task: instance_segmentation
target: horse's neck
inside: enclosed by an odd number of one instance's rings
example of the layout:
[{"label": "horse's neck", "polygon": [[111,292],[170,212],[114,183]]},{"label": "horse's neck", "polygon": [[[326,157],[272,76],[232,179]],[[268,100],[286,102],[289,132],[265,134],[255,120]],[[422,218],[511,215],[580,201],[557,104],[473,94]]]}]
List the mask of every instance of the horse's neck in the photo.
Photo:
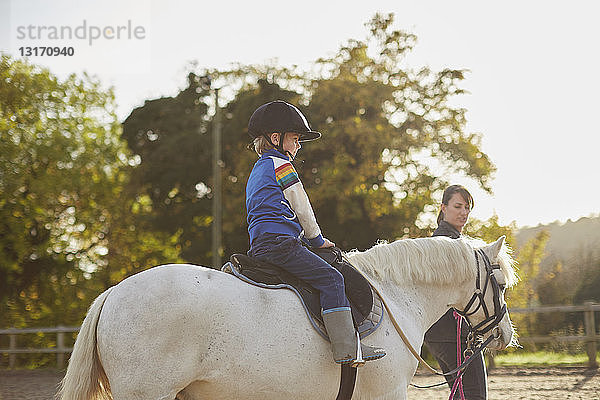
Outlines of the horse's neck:
[{"label": "horse's neck", "polygon": [[401,285],[388,284],[383,286],[384,295],[386,302],[391,303],[392,312],[394,313],[394,318],[405,321],[400,325],[411,326],[411,335],[416,340],[422,340],[424,333],[448,310],[450,306],[457,303],[464,294],[462,289],[458,288],[454,285],[436,285],[408,282],[407,284]]}]

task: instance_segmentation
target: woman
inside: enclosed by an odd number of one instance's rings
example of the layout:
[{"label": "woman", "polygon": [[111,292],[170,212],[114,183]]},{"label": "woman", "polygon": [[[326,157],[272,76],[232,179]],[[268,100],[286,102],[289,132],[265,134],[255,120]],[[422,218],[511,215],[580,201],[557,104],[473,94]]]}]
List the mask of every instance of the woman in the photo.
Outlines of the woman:
[{"label": "woman", "polygon": [[[440,211],[437,219],[438,227],[434,232],[432,236],[445,236],[455,239],[460,238],[462,230],[468,219],[469,214],[474,204],[473,197],[462,185],[450,185],[444,192]],[[438,362],[444,373],[449,372],[457,367],[456,346],[456,337],[457,327],[452,308],[434,324],[425,334],[425,343]],[[484,361],[481,352],[466,369],[463,375],[463,391],[467,400],[487,400],[487,375]],[[463,321],[461,327],[461,349],[466,349],[466,339],[469,329],[467,323]],[[453,377],[445,377],[451,389],[453,382]],[[454,398],[459,398],[458,392]]]}]

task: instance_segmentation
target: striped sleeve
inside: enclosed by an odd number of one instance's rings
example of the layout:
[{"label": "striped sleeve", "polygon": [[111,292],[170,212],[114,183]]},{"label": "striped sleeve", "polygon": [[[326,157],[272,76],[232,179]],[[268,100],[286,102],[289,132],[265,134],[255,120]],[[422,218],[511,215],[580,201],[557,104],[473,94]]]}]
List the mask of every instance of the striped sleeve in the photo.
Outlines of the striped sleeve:
[{"label": "striped sleeve", "polygon": [[284,190],[288,188],[296,183],[300,182],[298,175],[291,163],[285,162],[275,168],[275,177],[277,182],[281,187]]},{"label": "striped sleeve", "polygon": [[317,247],[321,246],[324,242],[322,237],[320,228],[317,222],[310,202],[296,171],[290,162],[274,157],[273,156],[276,180],[283,190],[283,195],[294,211],[300,224],[304,231],[304,235],[311,245]]}]

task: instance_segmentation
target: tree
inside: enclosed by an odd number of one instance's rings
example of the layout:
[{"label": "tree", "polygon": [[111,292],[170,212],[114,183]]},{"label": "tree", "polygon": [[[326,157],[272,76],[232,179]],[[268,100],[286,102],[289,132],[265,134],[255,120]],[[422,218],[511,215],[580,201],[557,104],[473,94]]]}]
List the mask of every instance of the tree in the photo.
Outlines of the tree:
[{"label": "tree", "polygon": [[[588,265],[583,274],[584,278],[579,284],[574,295],[574,304],[582,304],[587,301],[595,301],[596,303],[600,303],[600,260],[598,259]],[[572,316],[571,321],[574,320],[581,326],[583,322],[583,318],[581,314],[576,316]],[[596,318],[595,322],[596,326],[596,331],[600,328],[600,319]]]},{"label": "tree", "polygon": [[129,181],[124,181],[123,186],[122,196],[108,204],[107,229],[105,233],[106,254],[99,262],[99,268],[94,272],[93,277],[94,284],[102,290],[118,283],[127,277],[136,273],[161,264],[182,262],[180,241],[181,231],[173,233],[155,230],[151,222],[155,214],[148,196],[134,194],[127,186]]},{"label": "tree", "polygon": [[517,229],[515,221],[506,226],[500,225],[498,219],[500,218],[495,214],[486,221],[482,221],[471,217],[463,230],[463,234],[473,237],[479,238],[489,243],[495,241],[501,236],[505,236],[507,245],[512,249],[514,249],[516,241],[515,240],[515,232]]},{"label": "tree", "polygon": [[0,312],[4,326],[78,324],[92,299],[101,291],[135,270],[148,267],[142,263],[146,260],[178,260],[175,247],[167,248],[170,237],[143,229],[142,217],[149,212],[143,207],[143,198],[123,190],[128,181],[128,163],[133,162],[120,139],[120,126],[115,115],[114,96],[111,90],[104,90],[98,81],[86,75],[80,78],[73,75],[61,82],[47,70],[3,55],[0,64],[0,237]]},{"label": "tree", "polygon": [[[519,249],[516,258],[519,265],[519,272],[520,282],[512,291],[507,294],[507,302],[510,307],[518,307],[523,308],[535,306],[539,304],[539,298],[536,289],[536,282],[540,268],[540,264],[545,252],[545,248],[549,235],[547,231],[540,231],[535,237],[531,239]],[[519,315],[513,317],[515,325],[526,335],[532,335],[535,331],[535,320],[529,315]]]},{"label": "tree", "polygon": [[574,302],[577,304],[581,304],[586,301],[592,300],[600,303],[600,260],[596,260],[596,262],[584,270],[584,278],[578,286],[574,296]]},{"label": "tree", "polygon": [[210,126],[207,115],[208,107],[201,99],[208,94],[203,88],[197,76],[191,73],[188,77],[188,87],[173,98],[164,98],[146,101],[143,107],[133,110],[123,124],[123,138],[132,152],[139,157],[140,163],[132,172],[132,179],[129,185],[130,191],[147,199],[154,215],[146,221],[154,230],[178,236],[177,244],[186,260],[200,262],[208,256],[207,252],[210,247],[211,201],[210,185],[211,171],[211,143]]},{"label": "tree", "polygon": [[0,66],[0,194],[0,225],[2,233],[0,241],[0,289],[2,314],[8,307],[27,307],[27,298],[38,298],[47,282],[75,284],[83,279],[83,269],[91,268],[104,251],[103,232],[105,228],[106,210],[102,206],[104,201],[118,195],[115,184],[121,179],[119,168],[127,161],[118,137],[119,127],[114,111],[114,97],[112,91],[103,91],[99,82],[86,75],[81,78],[71,75],[62,83],[47,70],[3,55]]}]

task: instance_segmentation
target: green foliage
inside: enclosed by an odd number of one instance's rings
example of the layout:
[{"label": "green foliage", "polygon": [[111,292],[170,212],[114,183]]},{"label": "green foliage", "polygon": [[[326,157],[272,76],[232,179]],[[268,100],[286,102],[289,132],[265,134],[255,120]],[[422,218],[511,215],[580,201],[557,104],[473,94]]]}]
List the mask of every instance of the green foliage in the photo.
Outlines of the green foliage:
[{"label": "green foliage", "polygon": [[574,296],[574,302],[578,304],[591,300],[600,303],[600,259],[587,267],[584,271],[584,278],[580,282],[579,286],[578,286]]},{"label": "green foliage", "polygon": [[144,224],[144,219],[151,212],[135,194],[125,190],[129,177],[127,163],[131,160],[120,138],[120,127],[114,112],[114,97],[111,90],[103,90],[98,81],[86,75],[80,78],[73,75],[61,82],[47,70],[3,55],[0,66],[0,256],[0,314],[2,327],[78,325],[90,303],[101,291],[132,273],[159,262],[179,260],[177,248],[172,245],[174,235],[151,232]]},{"label": "green foliage", "polygon": [[107,218],[107,231],[105,232],[106,254],[98,263],[98,267],[91,277],[93,282],[101,291],[136,273],[160,264],[182,262],[181,254],[181,246],[178,244],[181,232],[178,231],[172,234],[170,232],[158,231],[151,224],[154,212],[147,198],[143,196],[134,196],[128,188],[123,190],[123,196],[114,199],[108,206],[110,213]]},{"label": "green foliage", "polygon": [[[596,217],[583,217],[576,221],[568,221],[564,223],[555,222],[550,224],[521,229],[517,235],[518,241],[522,246],[542,231],[547,231],[549,235],[539,267],[538,275],[533,279],[532,286],[540,305],[573,304],[581,304],[586,300],[600,301],[599,297],[594,295],[594,290],[598,288],[600,272],[600,253],[598,249],[600,218]],[[580,334],[583,327],[583,313],[579,312],[567,313],[557,313],[542,313],[536,316],[535,331],[537,335],[554,334]],[[596,318],[597,324],[600,324],[600,319]]]},{"label": "green foliage", "polygon": [[[107,211],[103,204],[108,199],[118,196],[118,183],[122,178],[120,169],[126,160],[118,136],[120,128],[114,112],[114,97],[112,92],[103,90],[98,81],[86,75],[80,78],[72,75],[62,83],[47,70],[3,55],[0,64],[0,178],[0,226],[2,233],[0,241],[0,310],[3,315],[11,314],[1,323],[26,324],[20,311],[24,308],[29,312],[25,319],[38,320],[57,318],[49,311],[53,307],[62,308],[67,314],[62,321],[78,320],[69,316],[70,307],[62,303],[77,304],[82,298],[84,289],[74,287],[83,280],[83,271],[75,267],[87,268],[95,263],[104,250],[104,235]],[[37,301],[44,296],[46,302]],[[43,321],[52,324],[59,321]]]},{"label": "green foliage", "polygon": [[[580,280],[575,291],[573,302],[576,304],[582,304],[587,301],[593,301],[600,304],[600,260],[595,260],[595,262],[591,262],[584,266],[583,275],[583,279]],[[583,325],[583,316],[579,313],[575,316],[571,316],[567,319],[572,325],[578,327]],[[596,331],[598,332],[600,328],[600,321],[599,314],[596,313],[595,323]]]},{"label": "green foliage", "polygon": [[534,287],[534,281],[538,275],[540,263],[544,255],[544,251],[546,243],[549,237],[547,231],[541,231],[535,237],[531,239],[522,247],[518,251],[516,256],[519,262],[519,273],[521,280],[517,288],[511,293],[510,300],[511,307],[531,307],[538,304],[538,297]]},{"label": "green foliage", "polygon": [[[540,304],[538,294],[535,289],[535,285],[540,267],[540,263],[544,255],[544,250],[549,236],[547,231],[541,231],[518,250],[516,257],[518,261],[520,282],[513,290],[507,293],[507,302],[509,307],[522,308],[532,307]],[[532,335],[535,331],[535,317],[530,314],[524,315],[513,315],[513,321],[523,336]]]},{"label": "green foliage", "polygon": [[[570,304],[573,300],[571,295],[572,289],[567,283],[570,279],[567,275],[561,262],[557,262],[551,270],[539,274],[536,284],[538,297],[541,304],[555,305],[556,304]],[[583,302],[583,301],[576,302],[577,305]],[[583,283],[588,283],[584,281]]]},{"label": "green foliage", "polygon": [[513,222],[506,226],[500,225],[498,219],[500,218],[495,214],[486,221],[482,221],[475,218],[470,218],[468,222],[463,229],[463,234],[473,237],[476,237],[481,239],[488,243],[495,241],[501,236],[505,236],[507,245],[513,250],[515,247],[515,232],[517,229],[516,224]]},{"label": "green foliage", "polygon": [[123,124],[123,136],[132,152],[139,157],[141,162],[137,168],[133,169],[129,190],[147,200],[153,212],[146,222],[156,230],[178,236],[178,245],[187,260],[199,262],[206,253],[206,248],[196,245],[210,240],[210,219],[199,217],[211,215],[211,194],[203,189],[209,187],[211,177],[212,145],[210,132],[207,120],[207,105],[200,100],[205,93],[196,76],[190,74],[188,78],[189,86],[174,98],[164,98],[146,101],[144,106],[134,110]]},{"label": "green foliage", "polygon": [[[572,281],[572,286],[576,288],[573,295],[574,301],[580,304],[586,301],[594,301],[600,303],[600,252],[598,248],[598,240],[594,246],[594,234],[585,236],[591,238],[587,244],[580,244],[574,252],[574,261],[579,267],[578,281]],[[596,223],[600,222],[599,218]],[[600,322],[598,318],[596,322]]]}]

